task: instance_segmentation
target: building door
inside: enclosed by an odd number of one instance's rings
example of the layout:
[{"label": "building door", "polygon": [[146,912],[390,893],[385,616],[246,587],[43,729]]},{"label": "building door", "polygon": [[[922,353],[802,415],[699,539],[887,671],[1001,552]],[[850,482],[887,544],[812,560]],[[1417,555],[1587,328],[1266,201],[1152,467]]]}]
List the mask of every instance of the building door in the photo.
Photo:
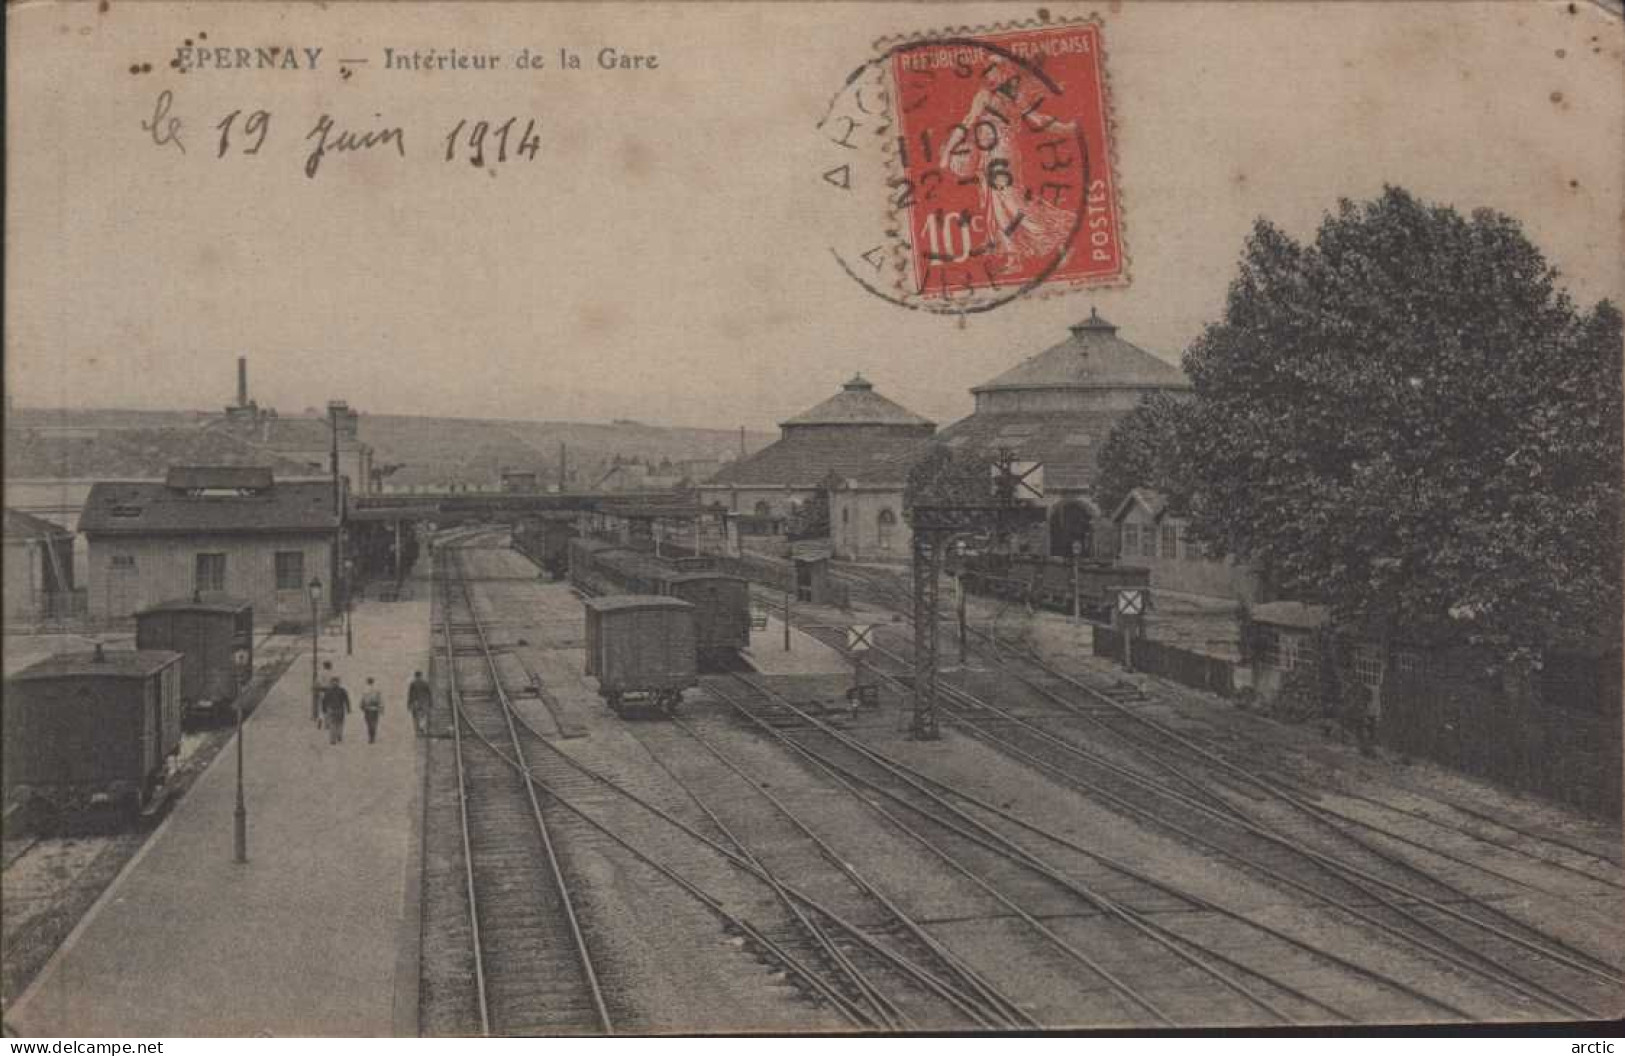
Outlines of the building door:
[{"label": "building door", "polygon": [[116,555],[112,559],[107,580],[107,597],[106,616],[113,618],[120,618],[134,614],[140,606],[140,589],[139,572],[134,555]]},{"label": "building door", "polygon": [[1081,543],[1079,555],[1086,558],[1092,556],[1093,546],[1093,528],[1091,515],[1087,507],[1074,500],[1068,500],[1053,505],[1048,516],[1049,552],[1051,556],[1071,558],[1073,554],[1073,543]]}]

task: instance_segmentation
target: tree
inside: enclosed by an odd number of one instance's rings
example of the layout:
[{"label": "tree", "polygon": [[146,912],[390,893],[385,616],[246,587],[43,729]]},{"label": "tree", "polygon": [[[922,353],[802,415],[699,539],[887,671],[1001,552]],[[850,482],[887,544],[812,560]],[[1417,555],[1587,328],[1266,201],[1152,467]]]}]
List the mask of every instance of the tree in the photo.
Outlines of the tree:
[{"label": "tree", "polygon": [[818,539],[827,539],[830,535],[830,503],[828,486],[822,486],[803,502],[792,503],[787,520],[786,534],[791,541]]},{"label": "tree", "polygon": [[1191,486],[1187,476],[1187,463],[1180,453],[1183,437],[1193,416],[1193,408],[1189,400],[1166,392],[1154,392],[1144,397],[1136,407],[1113,427],[1100,451],[1097,496],[1101,507],[1109,516],[1135,487],[1153,488],[1161,492],[1176,506],[1182,506],[1189,496]]},{"label": "tree", "polygon": [[1331,604],[1338,618],[1429,641],[1490,644],[1515,654],[1586,634],[1618,640],[1621,599],[1621,315],[1609,301],[1580,312],[1514,219],[1484,209],[1468,217],[1390,187],[1368,203],[1341,202],[1306,246],[1260,219],[1245,247],[1223,314],[1188,350],[1184,362],[1197,396],[1183,451],[1193,474],[1193,531],[1213,548],[1263,565],[1284,590]]}]

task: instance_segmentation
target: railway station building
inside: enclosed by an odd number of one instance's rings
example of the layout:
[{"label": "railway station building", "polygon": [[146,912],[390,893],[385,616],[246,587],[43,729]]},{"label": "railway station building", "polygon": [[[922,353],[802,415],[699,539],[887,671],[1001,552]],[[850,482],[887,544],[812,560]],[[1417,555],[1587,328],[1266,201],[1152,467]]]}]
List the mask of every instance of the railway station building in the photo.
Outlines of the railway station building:
[{"label": "railway station building", "polygon": [[[698,489],[702,505],[718,506],[759,523],[782,523],[793,507],[828,489],[830,481],[858,478],[870,467],[886,463],[928,442],[935,432],[936,424],[877,392],[871,382],[859,374],[845,383],[839,392],[801,414],[781,422],[781,438],[761,451],[727,464]],[[865,513],[864,540],[869,547],[907,554],[901,490],[894,491]],[[832,510],[832,532],[840,531]]]},{"label": "railway station building", "polygon": [[247,599],[254,605],[256,626],[308,624],[311,616],[307,584],[314,578],[324,582],[322,606],[330,608],[336,595],[336,548],[341,510],[332,481],[277,481],[270,470],[256,467],[174,467],[163,482],[100,482],[91,489],[79,525],[88,542],[88,605],[92,619],[121,620],[160,602],[186,597]]},{"label": "railway station building", "polygon": [[[1070,327],[1070,336],[971,390],[975,403],[973,414],[940,431],[934,440],[958,453],[991,456],[1002,449],[1013,451],[1018,461],[1042,463],[1042,488],[1048,512],[1045,526],[1023,542],[1031,552],[1071,557],[1073,543],[1080,543],[1083,556],[1108,560],[1116,556],[1119,534],[1110,509],[1101,509],[1096,496],[1099,452],[1113,428],[1151,392],[1188,393],[1192,385],[1179,368],[1118,336],[1118,328],[1093,310],[1087,319]],[[871,550],[862,527],[891,509],[901,512],[903,492],[910,468],[926,448],[861,463],[831,493],[831,522],[837,557],[860,559],[909,554],[908,533],[900,518],[891,544],[882,553]]]}]

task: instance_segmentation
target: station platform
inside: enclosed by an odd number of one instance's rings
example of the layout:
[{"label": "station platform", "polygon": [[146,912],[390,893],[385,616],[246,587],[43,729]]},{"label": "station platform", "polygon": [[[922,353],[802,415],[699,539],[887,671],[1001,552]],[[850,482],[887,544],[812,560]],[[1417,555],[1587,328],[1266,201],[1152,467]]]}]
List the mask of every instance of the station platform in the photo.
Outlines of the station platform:
[{"label": "station platform", "polygon": [[[346,656],[343,637],[322,637],[319,650],[350,691],[355,708],[337,746],[311,720],[309,655],[297,659],[245,724],[243,745],[249,861],[238,865],[232,855],[237,745],[226,747],[4,1016],[9,1028],[31,1036],[416,1036],[421,755],[406,705],[406,688],[414,670],[428,671],[430,620],[428,600],[360,604],[353,615],[354,656]],[[369,744],[359,710],[361,690],[368,675],[376,678],[386,700],[377,743]]]},{"label": "station platform", "polygon": [[766,629],[752,630],[750,647],[742,651],[742,655],[757,672],[769,675],[850,675],[852,666],[841,653],[808,634],[791,626],[791,650],[784,650],[784,623],[779,617],[768,614]]}]

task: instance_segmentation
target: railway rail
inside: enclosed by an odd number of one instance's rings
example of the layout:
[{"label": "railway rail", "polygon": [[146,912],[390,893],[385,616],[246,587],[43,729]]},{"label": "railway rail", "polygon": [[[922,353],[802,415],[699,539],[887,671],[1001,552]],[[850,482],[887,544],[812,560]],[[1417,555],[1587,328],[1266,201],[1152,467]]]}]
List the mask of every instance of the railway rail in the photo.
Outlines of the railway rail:
[{"label": "railway rail", "polygon": [[[1018,685],[1026,690],[1023,699],[1048,705],[1048,715],[1019,714],[947,677],[940,682],[945,718],[973,737],[1146,823],[1156,825],[1313,900],[1333,907],[1443,963],[1449,970],[1469,974],[1536,1010],[1588,1018],[1611,1006],[1622,984],[1618,966],[1508,915],[1504,910],[1352,830],[1362,827],[1274,779],[1252,771],[1118,700],[1104,689],[1060,671],[1031,652],[1004,648],[995,655],[983,647],[978,657],[992,660],[1002,688]],[[911,664],[903,648],[875,652],[906,670]],[[882,586],[877,592],[901,611],[901,592]],[[1080,722],[1093,734],[1086,740],[1073,735]]]},{"label": "railway rail", "polygon": [[[643,795],[577,761],[548,740],[513,708],[465,582],[446,591],[465,612],[463,623],[445,622],[452,655],[480,655],[486,680],[472,693],[461,675],[453,697],[459,720],[488,751],[479,757],[506,769],[531,790],[654,870],[718,917],[729,931],[742,936],[855,1027],[878,1030],[919,1028],[920,1020],[905,1012],[904,990],[916,1005],[923,998],[935,1003],[933,1025],[959,1023],[993,1029],[1038,1026],[1009,1000],[1000,998],[975,972],[924,938],[912,946],[882,940],[866,922],[855,921],[807,894],[774,870],[709,807],[705,814],[724,840],[706,835]],[[650,852],[648,833],[622,816],[616,826],[605,822],[602,811],[582,807],[581,778],[592,780],[769,887],[787,910],[787,924],[758,925],[729,910],[723,901]],[[492,972],[487,914],[472,908],[477,985],[486,992]],[[501,723],[511,736],[502,744],[496,729],[474,727],[471,700],[501,704]],[[469,855],[469,906],[483,906],[480,858]],[[464,795],[469,834],[476,833],[485,808],[474,795]],[[481,1023],[490,1032],[511,1032],[492,1016]],[[542,1001],[578,1011],[580,1001]],[[559,916],[558,907],[543,906],[544,915]],[[524,871],[536,872],[536,863],[518,863]],[[943,1008],[954,1011],[956,1018],[941,1020]],[[584,943],[581,962],[591,964]]]},{"label": "railway rail", "polygon": [[461,557],[442,547],[440,623],[447,665],[472,950],[473,977],[481,1034],[525,1035],[575,1032],[614,1033],[614,1026],[542,808],[538,786],[525,765],[525,750],[501,684],[494,657],[465,582],[453,574]]}]

